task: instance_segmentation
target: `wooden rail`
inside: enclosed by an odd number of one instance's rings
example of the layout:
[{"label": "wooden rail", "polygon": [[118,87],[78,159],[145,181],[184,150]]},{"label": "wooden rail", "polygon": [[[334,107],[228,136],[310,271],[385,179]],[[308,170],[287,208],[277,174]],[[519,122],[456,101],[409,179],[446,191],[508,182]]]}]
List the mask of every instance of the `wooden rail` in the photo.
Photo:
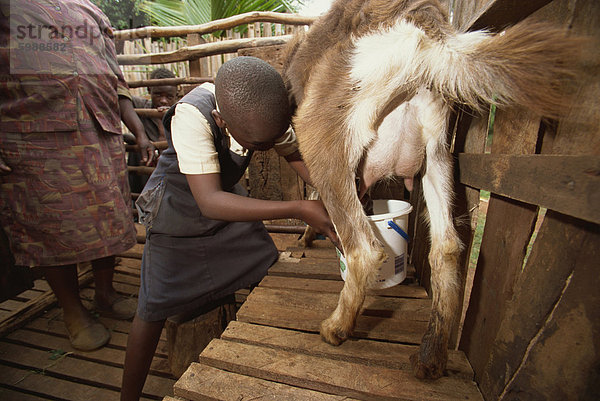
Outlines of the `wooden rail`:
[{"label": "wooden rail", "polygon": [[137,55],[118,55],[117,60],[120,65],[133,65],[156,64],[170,63],[193,60],[202,57],[227,53],[234,53],[241,49],[251,48],[263,46],[279,45],[287,43],[291,39],[292,35],[284,35],[282,36],[259,38],[248,38],[231,40],[202,44],[180,48],[174,51],[159,53],[153,53]]},{"label": "wooden rail", "polygon": [[311,25],[317,17],[303,16],[295,14],[288,14],[273,12],[250,12],[218,20],[209,22],[205,24],[171,27],[157,27],[151,26],[140,28],[116,31],[114,35],[116,40],[125,40],[151,37],[152,38],[183,36],[190,34],[205,34],[228,29],[241,25],[257,22],[268,22],[292,25]]},{"label": "wooden rail", "polygon": [[132,81],[128,81],[127,83],[130,88],[146,87],[159,86],[167,86],[185,84],[201,84],[207,82],[214,82],[214,77],[184,77],[182,78],[174,78],[152,79]]},{"label": "wooden rail", "polygon": [[459,154],[459,171],[461,183],[524,202],[537,205],[592,222],[600,223],[600,157],[585,155],[512,155],[488,154],[463,154]]}]

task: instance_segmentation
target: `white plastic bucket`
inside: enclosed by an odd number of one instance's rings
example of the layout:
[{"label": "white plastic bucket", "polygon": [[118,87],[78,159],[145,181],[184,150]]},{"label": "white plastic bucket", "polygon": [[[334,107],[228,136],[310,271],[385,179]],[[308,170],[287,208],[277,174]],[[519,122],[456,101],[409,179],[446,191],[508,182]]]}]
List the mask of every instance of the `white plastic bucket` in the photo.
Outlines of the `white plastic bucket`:
[{"label": "white plastic bucket", "polygon": [[[407,245],[408,237],[407,233],[408,223],[408,215],[412,211],[412,207],[408,202],[397,200],[373,200],[373,210],[374,214],[368,217],[376,236],[383,244],[386,257],[384,262],[379,269],[376,280],[372,287],[376,289],[389,288],[402,282],[406,277],[407,255]],[[345,257],[336,249],[339,258],[341,278],[345,281],[348,270],[348,265]]]}]

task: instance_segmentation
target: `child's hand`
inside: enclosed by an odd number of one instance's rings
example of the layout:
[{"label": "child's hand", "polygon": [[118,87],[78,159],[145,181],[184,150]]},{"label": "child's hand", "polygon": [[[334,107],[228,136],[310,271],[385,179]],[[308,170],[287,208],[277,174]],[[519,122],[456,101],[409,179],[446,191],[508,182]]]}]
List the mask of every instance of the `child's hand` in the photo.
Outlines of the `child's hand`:
[{"label": "child's hand", "polygon": [[333,224],[321,200],[309,200],[307,201],[303,201],[302,206],[302,220],[314,228],[319,233],[327,236],[338,249],[342,249],[341,245]]},{"label": "child's hand", "polygon": [[137,143],[139,147],[139,150],[142,162],[147,166],[154,165],[155,160],[156,160],[158,155],[155,151],[156,149],[152,143],[148,139],[145,132],[137,138]]},{"label": "child's hand", "polygon": [[12,170],[5,162],[1,156],[0,157],[0,175],[5,174],[12,172]]}]

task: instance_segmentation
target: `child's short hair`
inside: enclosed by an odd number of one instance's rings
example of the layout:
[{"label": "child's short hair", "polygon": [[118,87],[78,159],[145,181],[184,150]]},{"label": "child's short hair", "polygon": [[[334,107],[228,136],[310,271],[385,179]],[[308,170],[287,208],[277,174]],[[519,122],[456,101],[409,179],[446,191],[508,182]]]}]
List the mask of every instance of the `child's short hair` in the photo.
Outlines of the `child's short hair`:
[{"label": "child's short hair", "polygon": [[269,64],[259,58],[243,56],[235,58],[223,64],[218,71],[215,81],[215,93],[220,113],[226,121],[233,121],[242,125],[247,118],[257,118],[277,126],[289,126],[290,120],[290,110],[287,92],[281,75]]},{"label": "child's short hair", "polygon": [[175,74],[171,71],[165,68],[161,67],[153,70],[150,75],[150,79],[160,79],[171,78],[175,78]]}]

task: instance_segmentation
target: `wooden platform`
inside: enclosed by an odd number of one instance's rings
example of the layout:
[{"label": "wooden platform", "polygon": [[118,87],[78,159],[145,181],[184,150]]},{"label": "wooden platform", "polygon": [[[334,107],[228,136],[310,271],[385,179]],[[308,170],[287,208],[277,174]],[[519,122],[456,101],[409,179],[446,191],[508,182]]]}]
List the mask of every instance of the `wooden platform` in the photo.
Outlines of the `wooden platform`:
[{"label": "wooden platform", "polygon": [[[56,306],[56,299],[45,280],[35,280],[35,287],[10,300],[0,303],[0,400],[5,401],[49,400],[98,401],[118,400],[120,396],[121,379],[127,338],[131,322],[104,318],[99,319],[111,332],[111,339],[108,345],[98,350],[90,352],[77,351],[71,347],[63,321],[61,309]],[[144,390],[143,400],[160,400],[172,394],[175,377],[171,376],[167,359],[167,345],[165,332],[163,330]],[[132,250],[120,256],[114,278],[115,289],[122,295],[137,297],[139,286],[140,264],[142,245],[138,244]],[[92,309],[93,287],[91,271],[83,265],[80,275],[81,296],[87,308]]]},{"label": "wooden platform", "polygon": [[[424,289],[416,284],[411,274],[402,285],[372,293],[367,299],[364,310],[358,320],[354,338],[336,348],[322,342],[318,334],[318,325],[334,308],[342,285],[334,250],[322,241],[317,241],[317,248],[308,250],[291,247],[289,240],[273,235],[279,250],[286,250],[257,288],[250,293],[238,312],[236,321],[231,322],[220,338],[213,340],[197,359],[177,381],[169,372],[166,335],[161,337],[144,390],[143,400],[196,400],[201,399],[234,400],[261,397],[277,400],[408,399],[431,400],[482,400],[473,378],[471,367],[462,352],[450,352],[448,376],[432,383],[417,381],[412,375],[408,358],[416,350],[429,318],[430,302]],[[112,332],[111,341],[105,348],[91,352],[76,351],[70,345],[60,310],[45,280],[37,280],[34,288],[0,304],[0,400],[118,400],[129,322],[99,318]],[[120,256],[114,280],[118,293],[137,297],[142,244]],[[93,290],[91,272],[85,268],[80,272],[81,296],[91,309]],[[246,294],[240,291],[240,303]]]},{"label": "wooden platform", "polygon": [[432,382],[419,381],[414,378],[410,369],[409,356],[414,353],[427,326],[431,304],[424,289],[416,284],[410,276],[403,285],[371,293],[365,303],[365,308],[358,320],[354,338],[337,347],[323,343],[318,334],[319,323],[334,309],[342,285],[334,250],[326,246],[319,249],[304,251],[293,247],[270,269],[269,274],[250,294],[237,315],[237,321],[232,321],[220,338],[213,340],[176,383],[174,387],[175,398],[167,397],[169,401],[176,399],[191,400],[209,399],[232,400],[263,398],[277,400],[340,400],[345,399],[418,400],[483,400],[473,380],[473,372],[463,352],[451,351],[448,366],[448,376]]}]

